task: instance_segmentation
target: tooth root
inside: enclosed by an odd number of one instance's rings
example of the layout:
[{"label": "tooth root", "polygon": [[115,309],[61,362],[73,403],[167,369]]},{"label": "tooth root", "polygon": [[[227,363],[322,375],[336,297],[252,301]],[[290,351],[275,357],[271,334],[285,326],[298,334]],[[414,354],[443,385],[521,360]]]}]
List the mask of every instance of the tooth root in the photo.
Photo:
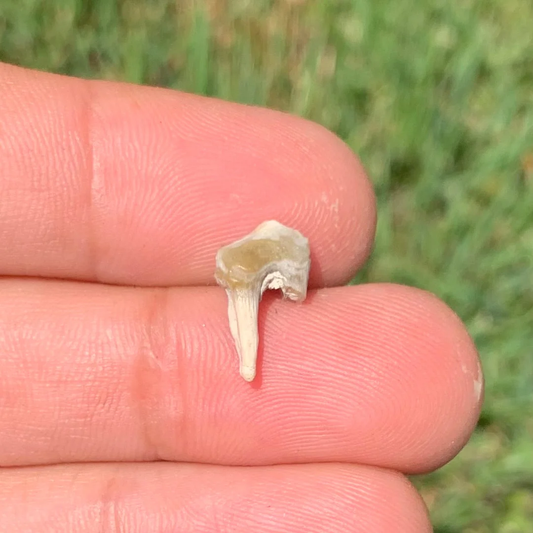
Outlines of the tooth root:
[{"label": "tooth root", "polygon": [[241,291],[227,291],[228,299],[228,313],[230,325],[230,330],[234,339],[239,356],[240,366],[240,374],[246,381],[251,382],[255,378],[258,346],[258,311],[259,301],[257,291],[243,290]]}]

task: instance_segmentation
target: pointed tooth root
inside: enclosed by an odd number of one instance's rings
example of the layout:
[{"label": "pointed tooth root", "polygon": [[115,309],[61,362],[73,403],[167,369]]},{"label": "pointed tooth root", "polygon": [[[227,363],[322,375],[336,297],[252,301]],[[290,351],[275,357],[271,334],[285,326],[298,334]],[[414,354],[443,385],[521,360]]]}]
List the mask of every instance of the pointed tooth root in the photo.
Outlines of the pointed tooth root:
[{"label": "pointed tooth root", "polygon": [[258,316],[259,296],[258,291],[248,290],[243,291],[228,291],[228,315],[230,323],[230,329],[236,345],[239,357],[240,365],[240,374],[243,379],[249,382],[254,380],[256,373],[256,368],[258,345]]}]

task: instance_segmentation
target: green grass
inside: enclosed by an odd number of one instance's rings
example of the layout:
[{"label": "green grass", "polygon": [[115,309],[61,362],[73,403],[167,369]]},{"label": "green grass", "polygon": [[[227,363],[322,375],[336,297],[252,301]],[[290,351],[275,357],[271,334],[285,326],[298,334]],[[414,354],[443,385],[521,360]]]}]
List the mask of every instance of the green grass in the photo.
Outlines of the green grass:
[{"label": "green grass", "polygon": [[[2,0],[0,7],[0,60],[54,72],[166,86],[242,102],[269,106],[306,116],[335,131],[359,154],[375,184],[379,205],[379,224],[374,255],[355,281],[393,281],[426,288],[441,297],[464,319],[480,351],[486,378],[486,401],[479,426],[465,450],[441,471],[415,480],[429,506],[437,533],[520,533],[533,530],[533,38],[533,3],[529,0],[323,0],[319,2],[218,0],[200,2],[161,0]],[[204,5],[204,11],[193,11],[193,5]]]}]

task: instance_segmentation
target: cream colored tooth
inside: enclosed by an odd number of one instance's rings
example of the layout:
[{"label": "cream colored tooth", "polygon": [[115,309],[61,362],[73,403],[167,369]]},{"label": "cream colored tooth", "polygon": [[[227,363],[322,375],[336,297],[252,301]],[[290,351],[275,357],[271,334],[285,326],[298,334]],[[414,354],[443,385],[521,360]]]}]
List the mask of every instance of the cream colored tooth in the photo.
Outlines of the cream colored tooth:
[{"label": "cream colored tooth", "polygon": [[216,266],[215,277],[219,285],[225,288],[228,298],[228,314],[231,332],[235,342],[240,362],[240,374],[247,381],[251,381],[255,378],[258,341],[258,308],[263,292],[269,289],[281,289],[285,297],[299,302],[306,298],[310,261],[310,257],[308,240],[298,231],[272,220],[263,223],[247,236],[219,250],[216,257]]}]

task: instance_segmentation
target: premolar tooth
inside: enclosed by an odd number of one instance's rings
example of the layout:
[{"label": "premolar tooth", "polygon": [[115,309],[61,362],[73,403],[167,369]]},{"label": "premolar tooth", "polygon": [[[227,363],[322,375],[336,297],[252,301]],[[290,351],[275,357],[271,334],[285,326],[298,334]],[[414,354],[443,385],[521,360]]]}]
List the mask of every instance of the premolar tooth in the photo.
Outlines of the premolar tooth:
[{"label": "premolar tooth", "polygon": [[220,249],[217,254],[215,278],[219,284],[225,288],[228,298],[228,313],[230,328],[239,355],[241,376],[247,381],[251,381],[255,378],[258,341],[258,308],[263,292],[268,289],[281,289],[285,297],[299,302],[306,298],[310,259],[308,240],[298,231],[287,227],[275,221],[266,221],[245,237]]}]

